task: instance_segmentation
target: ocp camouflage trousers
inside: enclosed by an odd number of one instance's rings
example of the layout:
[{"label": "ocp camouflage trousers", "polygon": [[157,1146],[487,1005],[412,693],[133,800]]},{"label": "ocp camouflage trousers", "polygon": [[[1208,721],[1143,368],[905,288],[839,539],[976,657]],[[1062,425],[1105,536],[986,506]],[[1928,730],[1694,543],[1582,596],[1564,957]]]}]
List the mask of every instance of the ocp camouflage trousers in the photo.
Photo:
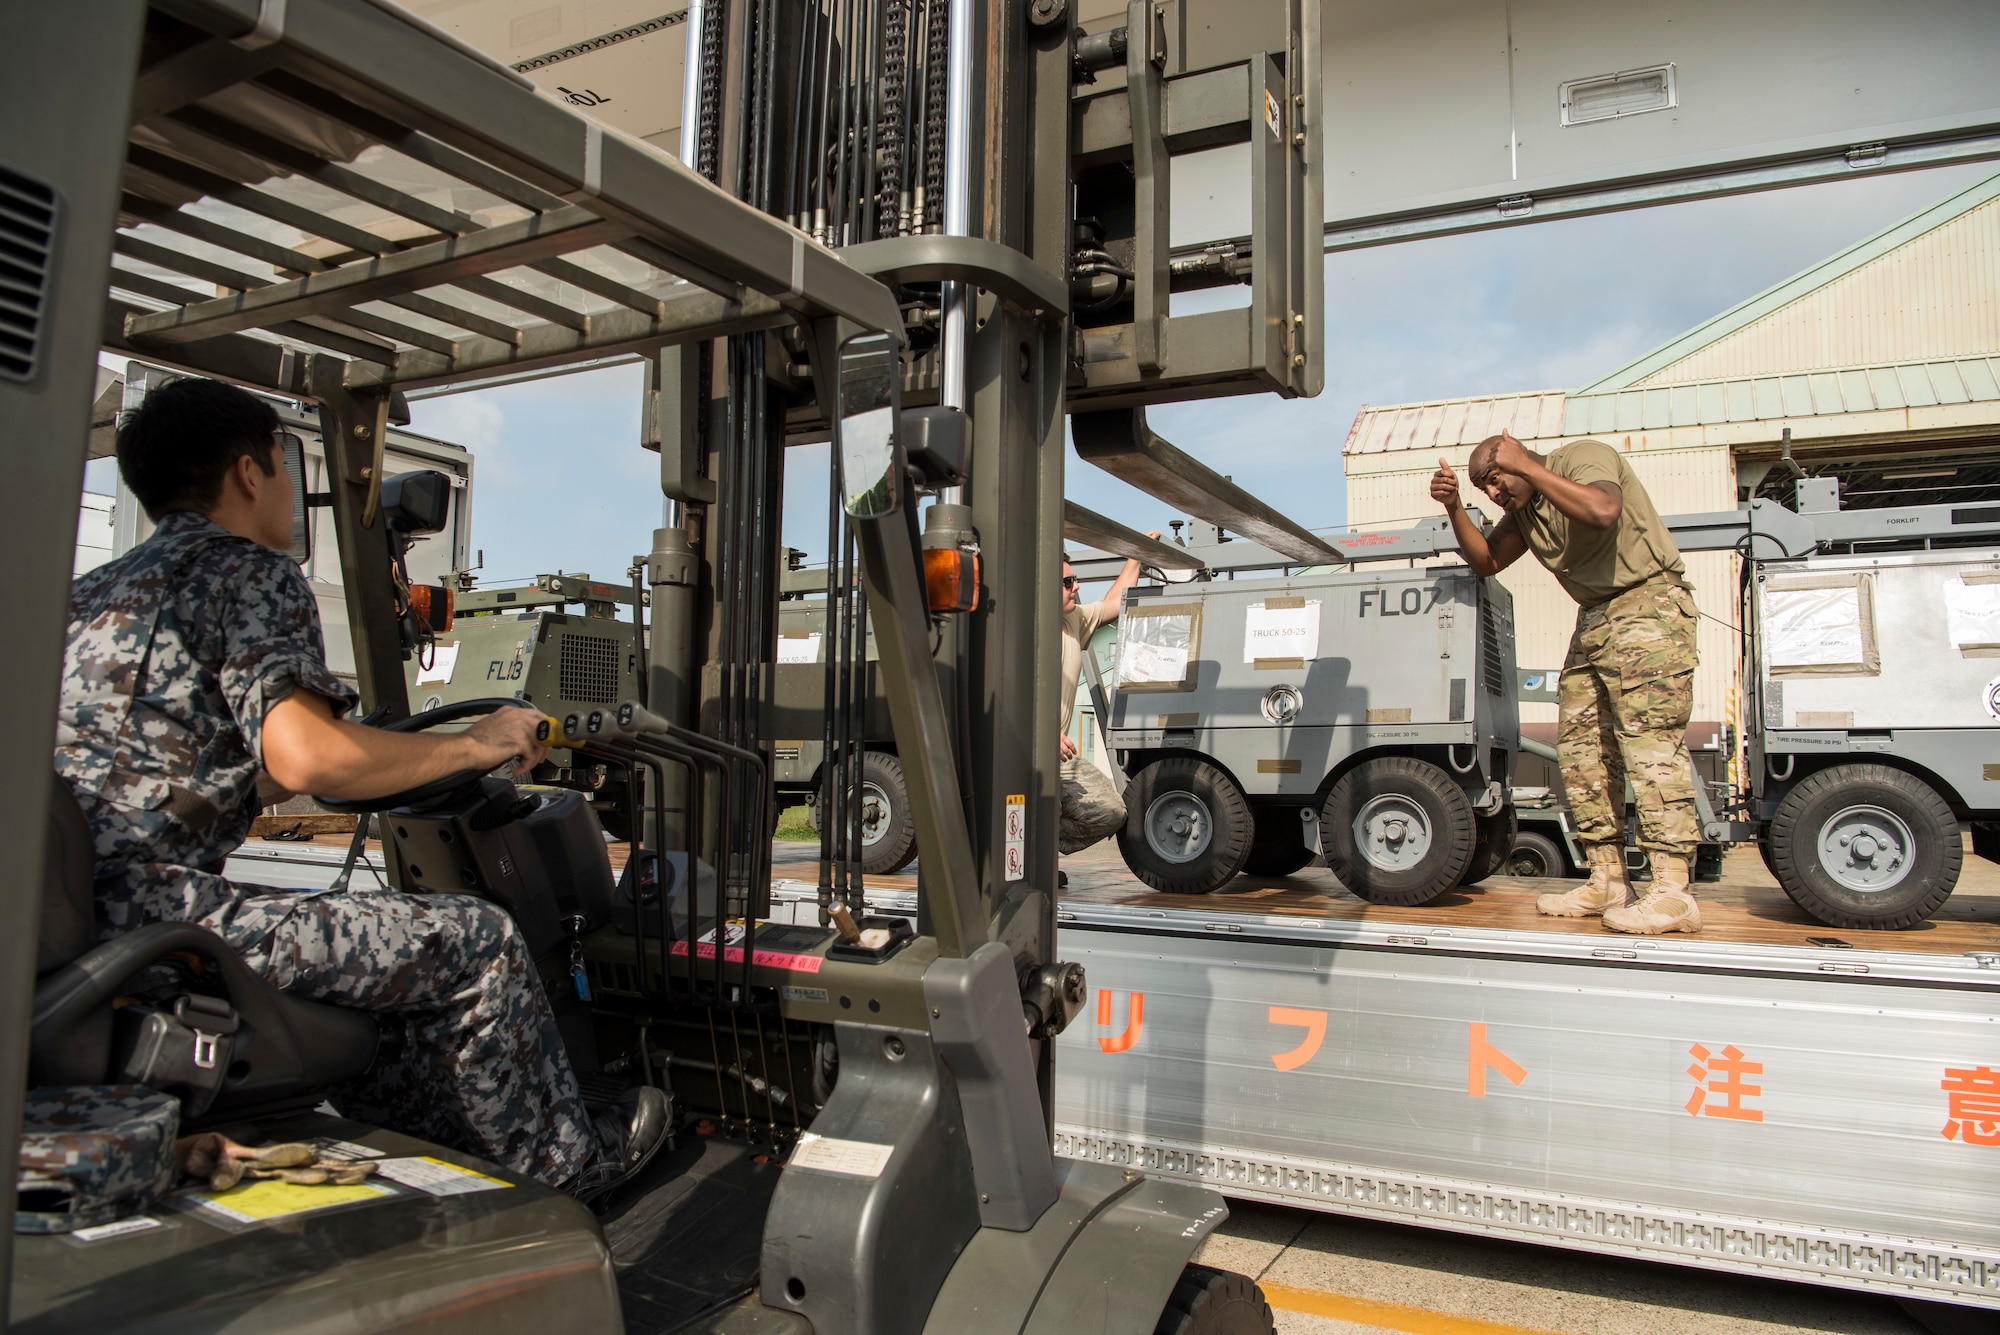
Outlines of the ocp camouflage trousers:
[{"label": "ocp camouflage trousers", "polygon": [[1571,816],[1582,843],[1624,842],[1624,789],[1629,778],[1638,820],[1641,848],[1691,858],[1700,838],[1685,736],[1691,713],[1693,676],[1697,661],[1695,633],[1697,613],[1690,590],[1661,578],[1581,609],[1558,687],[1560,718],[1557,751]]},{"label": "ocp camouflage trousers", "polygon": [[233,906],[202,921],[272,984],[302,997],[375,1013],[382,1029],[382,1044],[368,1073],[329,1092],[332,1105],[346,1116],[471,1153],[554,1185],[582,1169],[595,1142],[573,1071],[526,944],[506,911],[477,898],[457,895],[411,895],[394,891],[300,892],[231,883]]},{"label": "ocp camouflage trousers", "polygon": [[1059,851],[1065,855],[1077,852],[1113,834],[1125,824],[1126,808],[1111,779],[1094,763],[1078,755],[1062,763],[1060,770],[1061,781]]}]

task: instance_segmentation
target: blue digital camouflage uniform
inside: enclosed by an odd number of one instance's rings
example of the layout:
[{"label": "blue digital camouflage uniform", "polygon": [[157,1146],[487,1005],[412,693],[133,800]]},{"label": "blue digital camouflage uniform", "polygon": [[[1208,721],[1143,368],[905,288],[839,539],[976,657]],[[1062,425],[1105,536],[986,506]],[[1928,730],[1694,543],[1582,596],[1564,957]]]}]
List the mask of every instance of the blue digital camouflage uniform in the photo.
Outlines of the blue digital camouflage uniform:
[{"label": "blue digital camouflage uniform", "polygon": [[18,1162],[16,1232],[63,1233],[110,1222],[152,1207],[172,1189],[176,1178],[174,1148],[179,1122],[178,1101],[138,1085],[96,1085],[29,1090],[24,1101]]},{"label": "blue digital camouflage uniform", "polygon": [[473,897],[372,892],[302,892],[233,883],[221,874],[224,860],[245,840],[255,813],[264,713],[296,689],[310,690],[345,713],[356,697],[326,666],[317,612],[309,587],[290,558],[189,513],[175,513],[135,550],[78,578],[73,588],[54,761],[90,820],[96,857],[95,902],[101,939],[153,921],[189,921],[210,928],[276,985],[306,997],[380,1013],[385,1039],[373,1069],[332,1096],[342,1113],[480,1155],[522,1173],[557,1183],[580,1171],[593,1145],[590,1125],[546,998],[520,934],[504,910]]}]

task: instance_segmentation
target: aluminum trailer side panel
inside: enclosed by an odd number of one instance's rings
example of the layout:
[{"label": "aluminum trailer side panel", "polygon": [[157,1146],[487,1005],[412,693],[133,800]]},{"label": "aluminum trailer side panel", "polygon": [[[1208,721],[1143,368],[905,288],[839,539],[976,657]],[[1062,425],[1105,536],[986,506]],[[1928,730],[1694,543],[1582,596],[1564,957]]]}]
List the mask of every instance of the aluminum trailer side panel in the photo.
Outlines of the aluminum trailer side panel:
[{"label": "aluminum trailer side panel", "polygon": [[1070,905],[1063,913],[1064,955],[1088,968],[1093,1003],[1063,1037],[1056,1094],[1057,1151],[1205,1181],[1229,1193],[1369,1216],[1791,1279],[2000,1306],[2000,1017],[2000,973],[1971,958],[1682,942],[1579,939],[1543,934]]}]

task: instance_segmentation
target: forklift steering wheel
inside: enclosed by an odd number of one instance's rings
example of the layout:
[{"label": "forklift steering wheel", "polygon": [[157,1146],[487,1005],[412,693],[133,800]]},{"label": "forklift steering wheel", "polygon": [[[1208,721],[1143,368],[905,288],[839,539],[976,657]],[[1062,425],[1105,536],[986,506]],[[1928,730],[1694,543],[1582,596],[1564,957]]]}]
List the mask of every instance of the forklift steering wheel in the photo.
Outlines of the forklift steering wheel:
[{"label": "forklift steering wheel", "polygon": [[[344,814],[365,814],[427,803],[452,795],[477,783],[489,771],[468,769],[455,772],[406,790],[378,797],[350,799],[314,798],[327,811]],[[410,733],[491,713],[499,709],[522,707],[522,701],[509,697],[487,697],[451,703],[383,725],[382,731]]]}]

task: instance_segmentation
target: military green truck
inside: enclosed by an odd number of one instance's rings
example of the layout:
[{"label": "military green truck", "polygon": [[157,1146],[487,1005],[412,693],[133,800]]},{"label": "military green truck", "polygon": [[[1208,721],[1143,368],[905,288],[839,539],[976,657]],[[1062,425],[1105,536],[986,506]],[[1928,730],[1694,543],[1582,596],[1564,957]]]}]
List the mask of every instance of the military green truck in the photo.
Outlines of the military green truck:
[{"label": "military green truck", "polygon": [[[839,687],[828,659],[838,660],[837,645],[829,643],[824,571],[800,569],[786,573],[779,608],[774,690],[779,731],[772,744],[771,773],[781,808],[804,802],[812,829],[821,830],[826,756],[840,753],[845,742],[837,737],[829,749],[825,701],[838,697]],[[858,683],[860,869],[867,875],[887,875],[904,869],[916,856],[916,833],[909,806],[908,788],[876,674],[876,648],[872,627],[865,631],[865,680]]]},{"label": "military green truck", "polygon": [[[412,712],[422,713],[470,700],[513,695],[559,719],[637,697],[642,671],[639,617],[619,619],[618,608],[644,605],[643,589],[636,600],[632,587],[593,580],[587,573],[542,575],[526,586],[452,591],[454,610],[448,626],[433,631],[404,667]],[[575,759],[575,752],[557,748],[537,773],[537,781],[583,792],[607,830],[621,837],[629,833],[629,775]]]}]

